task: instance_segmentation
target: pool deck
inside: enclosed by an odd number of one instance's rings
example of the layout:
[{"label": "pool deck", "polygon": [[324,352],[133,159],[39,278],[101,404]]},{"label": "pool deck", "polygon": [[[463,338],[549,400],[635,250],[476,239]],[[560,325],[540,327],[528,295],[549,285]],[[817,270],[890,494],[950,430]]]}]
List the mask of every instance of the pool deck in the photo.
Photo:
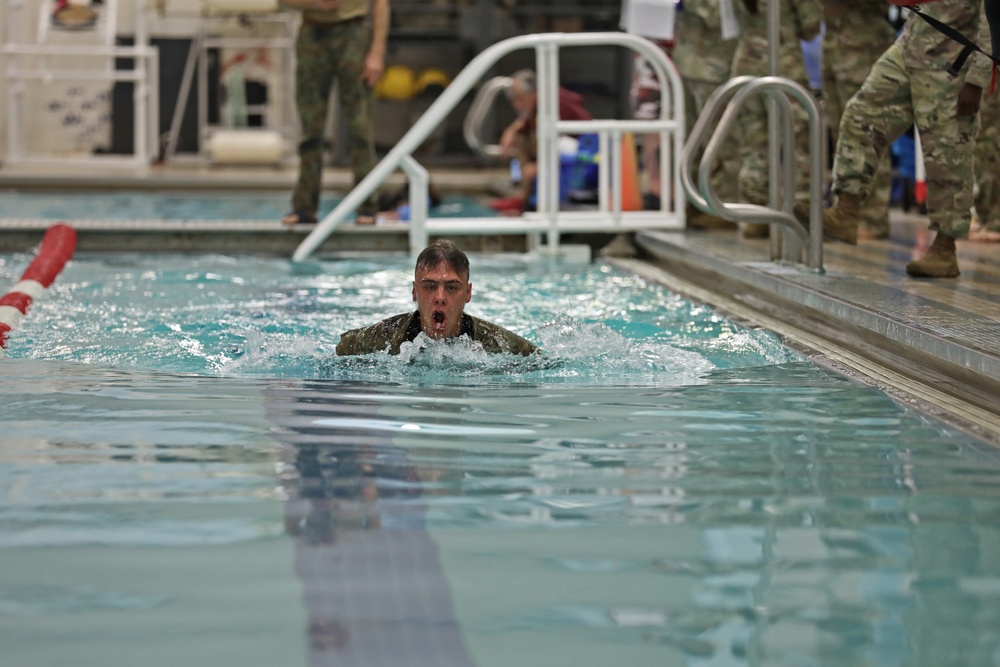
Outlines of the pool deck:
[{"label": "pool deck", "polygon": [[824,273],[819,274],[797,266],[769,261],[769,241],[744,239],[734,231],[645,232],[635,240],[646,254],[642,261],[623,261],[622,265],[748,323],[766,327],[818,361],[876,386],[937,416],[958,421],[960,426],[1000,445],[1000,243],[959,242],[960,279],[918,280],[905,275],[905,264],[921,255],[933,239],[924,216],[893,210],[891,238],[852,245],[824,243]]},{"label": "pool deck", "polygon": [[[1000,446],[1000,243],[959,242],[961,278],[941,280],[915,280],[905,275],[905,262],[922,253],[932,239],[924,216],[893,210],[890,240],[862,242],[859,246],[825,243],[823,274],[768,260],[768,241],[743,239],[734,231],[643,232],[634,236],[640,258],[615,260],[620,266],[666,285],[750,325],[767,327],[813,358],[863,381],[880,387],[902,400]],[[95,251],[251,253],[289,256],[312,226],[285,227],[278,222],[215,221],[72,221],[80,236],[78,252]],[[34,171],[0,169],[0,189],[138,188],[199,189],[292,189],[294,172],[267,168],[256,170],[150,170],[140,173],[88,175],[50,169]],[[342,226],[319,252],[404,252],[407,248],[407,225]],[[501,169],[432,169],[431,180],[445,192],[483,192],[501,187],[506,175]],[[0,252],[25,251],[37,244],[50,221],[0,219]],[[483,235],[457,240],[472,252],[522,252],[527,245],[524,237]],[[324,186],[346,192],[350,177],[342,170],[326,170]]]}]

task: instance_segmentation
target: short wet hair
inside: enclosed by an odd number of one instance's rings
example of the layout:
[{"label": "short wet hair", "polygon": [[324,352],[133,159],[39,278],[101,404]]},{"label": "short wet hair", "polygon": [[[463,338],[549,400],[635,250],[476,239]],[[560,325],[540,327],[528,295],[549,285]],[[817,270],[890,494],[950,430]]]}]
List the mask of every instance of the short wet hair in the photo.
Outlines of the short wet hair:
[{"label": "short wet hair", "polygon": [[432,269],[439,266],[443,263],[456,272],[468,279],[470,274],[470,263],[466,254],[452,242],[446,239],[440,239],[430,244],[417,256],[415,271]]}]

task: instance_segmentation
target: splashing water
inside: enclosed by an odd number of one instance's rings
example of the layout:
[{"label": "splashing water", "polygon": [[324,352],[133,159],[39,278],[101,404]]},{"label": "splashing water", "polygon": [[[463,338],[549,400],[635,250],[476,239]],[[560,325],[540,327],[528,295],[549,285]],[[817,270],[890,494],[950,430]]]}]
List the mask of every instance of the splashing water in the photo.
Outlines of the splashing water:
[{"label": "splashing water", "polygon": [[693,382],[713,368],[781,363],[799,358],[768,332],[740,329],[702,306],[695,306],[660,287],[602,265],[537,265],[515,258],[486,258],[473,265],[475,292],[468,311],[516,331],[539,345],[543,352],[530,359],[487,354],[470,345],[422,343],[395,358],[382,354],[363,359],[337,359],[334,352],[339,333],[411,309],[409,260],[399,258],[312,263],[309,271],[280,260],[240,260],[219,256],[162,258],[122,256],[103,259],[80,258],[73,261],[11,342],[10,353],[16,357],[78,361],[112,367],[225,376],[328,378],[425,382],[484,379],[501,382],[550,381],[563,382],[616,381],[674,385]]}]

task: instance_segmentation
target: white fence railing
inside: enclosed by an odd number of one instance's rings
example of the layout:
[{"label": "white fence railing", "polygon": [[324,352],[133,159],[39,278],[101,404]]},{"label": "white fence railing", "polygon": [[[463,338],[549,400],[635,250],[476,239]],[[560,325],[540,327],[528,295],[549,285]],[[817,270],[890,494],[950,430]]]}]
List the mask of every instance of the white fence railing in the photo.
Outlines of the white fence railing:
[{"label": "white fence railing", "polygon": [[[561,233],[582,231],[610,233],[643,229],[682,229],[685,225],[685,196],[680,177],[685,122],[682,83],[674,67],[659,47],[645,38],[624,33],[606,32],[598,33],[547,33],[519,36],[494,44],[473,59],[371,172],[307,236],[292,255],[295,262],[308,258],[395,170],[402,169],[408,178],[410,203],[427,202],[428,184],[427,172],[411,157],[431,133],[504,55],[524,48],[536,50],[538,163],[537,210],[519,217],[427,218],[426,206],[413,207],[409,227],[410,250],[416,254],[424,247],[430,234],[546,234],[548,250],[556,251]],[[560,121],[558,112],[559,54],[563,47],[622,46],[649,60],[661,84],[662,101],[660,118],[646,121],[597,119],[589,121]],[[622,205],[622,137],[627,134],[660,134],[661,157],[661,209],[656,211],[624,211]],[[560,159],[558,144],[560,135],[594,133],[599,136],[598,204],[595,210],[561,211],[559,195]]]}]

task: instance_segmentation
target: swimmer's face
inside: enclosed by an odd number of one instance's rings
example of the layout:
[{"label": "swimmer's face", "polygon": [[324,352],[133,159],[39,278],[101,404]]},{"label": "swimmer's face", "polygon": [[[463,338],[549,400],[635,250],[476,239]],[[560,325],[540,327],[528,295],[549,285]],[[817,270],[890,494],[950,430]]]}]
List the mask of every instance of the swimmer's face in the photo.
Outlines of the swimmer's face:
[{"label": "swimmer's face", "polygon": [[415,272],[412,294],[418,308],[422,330],[429,338],[440,339],[457,336],[461,328],[461,318],[464,311],[464,305],[471,300],[472,285],[467,276],[462,276],[444,262],[430,269],[418,268]]}]

